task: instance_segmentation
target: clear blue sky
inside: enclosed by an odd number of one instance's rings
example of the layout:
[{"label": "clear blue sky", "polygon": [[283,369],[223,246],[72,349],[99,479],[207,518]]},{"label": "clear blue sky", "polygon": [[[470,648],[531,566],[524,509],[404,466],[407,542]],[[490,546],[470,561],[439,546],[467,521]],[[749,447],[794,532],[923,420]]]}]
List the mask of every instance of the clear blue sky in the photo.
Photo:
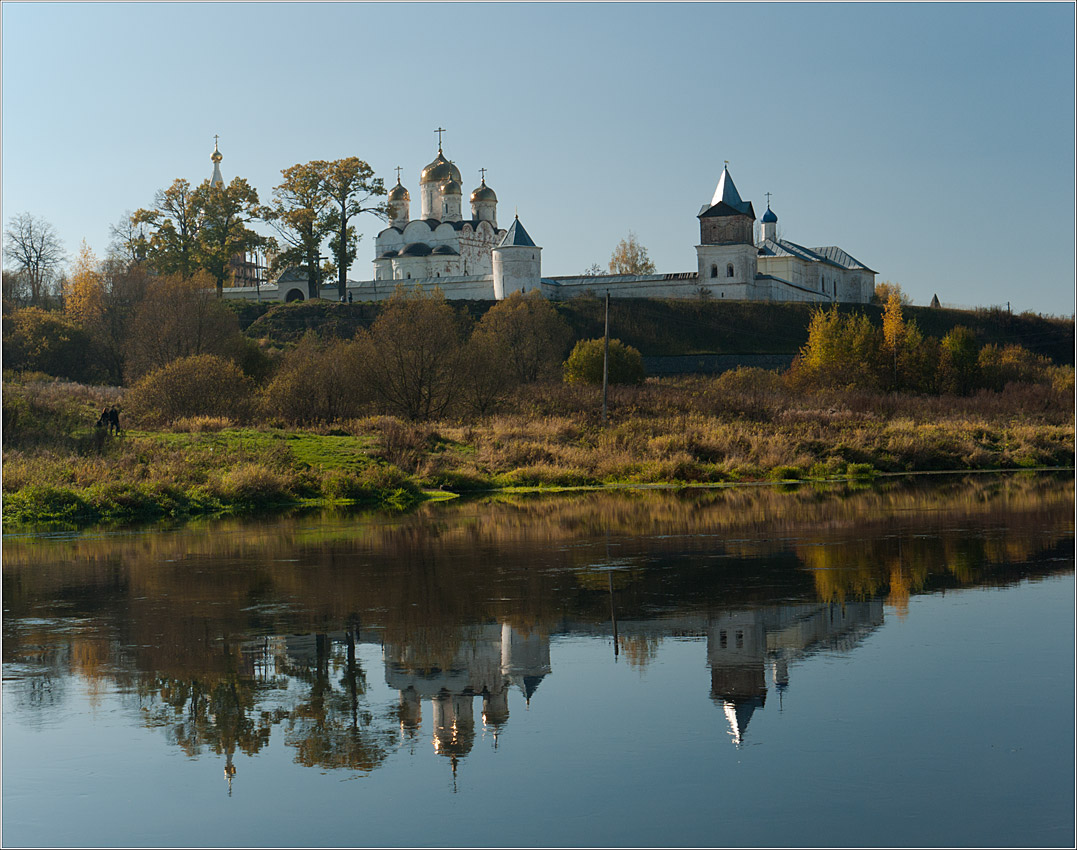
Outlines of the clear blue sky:
[{"label": "clear blue sky", "polygon": [[[633,230],[662,271],[694,271],[699,207],[710,199],[725,160],[742,195],[762,214],[768,190],[784,237],[808,246],[838,244],[925,305],[936,291],[942,301],[1071,315],[1074,309],[1074,4],[557,4],[3,3],[3,221],[27,211],[51,221],[72,257],[83,238],[102,256],[113,224],[181,176],[196,184],[210,175],[214,134],[220,134],[224,177],[244,176],[267,201],[283,167],[310,160],[359,155],[391,184],[398,164],[418,215],[418,171],[437,154],[435,127],[446,127],[445,152],[461,167],[467,192],[477,184],[481,166],[499,197],[499,222],[510,222],[514,209],[543,251],[544,274],[574,274],[595,262],[605,264],[618,240]],[[369,219],[351,278],[370,278],[377,220]]]}]

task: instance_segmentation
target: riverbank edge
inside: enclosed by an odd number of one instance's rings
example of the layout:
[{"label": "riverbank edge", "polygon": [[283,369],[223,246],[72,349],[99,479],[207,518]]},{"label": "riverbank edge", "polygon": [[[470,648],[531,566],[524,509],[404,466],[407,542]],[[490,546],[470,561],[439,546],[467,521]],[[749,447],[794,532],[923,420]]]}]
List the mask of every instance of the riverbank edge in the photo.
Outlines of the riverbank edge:
[{"label": "riverbank edge", "polygon": [[160,513],[142,518],[136,516],[102,518],[93,511],[74,512],[60,517],[26,521],[10,520],[8,510],[3,511],[2,525],[4,537],[46,533],[147,528],[159,523],[239,517],[269,517],[298,509],[303,511],[330,508],[357,508],[389,515],[405,513],[423,504],[458,500],[487,499],[505,496],[527,496],[620,491],[628,492],[701,490],[705,491],[752,487],[796,488],[805,485],[856,485],[868,487],[881,480],[927,476],[940,477],[948,476],[1077,473],[1077,467],[1069,466],[924,470],[891,472],[863,469],[849,475],[712,482],[611,482],[583,485],[504,486],[455,492],[446,490],[385,491],[366,498],[298,498],[277,500],[254,507],[246,504],[227,505],[213,510]]}]

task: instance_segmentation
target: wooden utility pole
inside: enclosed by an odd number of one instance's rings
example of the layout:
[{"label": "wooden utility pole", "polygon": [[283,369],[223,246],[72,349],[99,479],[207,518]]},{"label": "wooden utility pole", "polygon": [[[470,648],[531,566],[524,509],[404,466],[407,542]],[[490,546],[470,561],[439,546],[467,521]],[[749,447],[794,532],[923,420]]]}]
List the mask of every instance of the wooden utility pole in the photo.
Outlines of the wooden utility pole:
[{"label": "wooden utility pole", "polygon": [[602,421],[605,425],[607,421],[608,368],[609,346],[609,291],[607,289],[605,299],[605,320],[604,343],[603,378],[602,403]]}]

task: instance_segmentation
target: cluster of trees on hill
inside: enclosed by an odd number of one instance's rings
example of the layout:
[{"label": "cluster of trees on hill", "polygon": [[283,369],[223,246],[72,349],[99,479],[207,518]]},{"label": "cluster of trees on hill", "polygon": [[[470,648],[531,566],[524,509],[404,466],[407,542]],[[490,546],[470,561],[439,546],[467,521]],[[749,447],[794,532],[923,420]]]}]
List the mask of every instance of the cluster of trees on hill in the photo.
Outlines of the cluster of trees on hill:
[{"label": "cluster of trees on hill", "polygon": [[99,264],[89,248],[84,246],[75,263],[62,310],[31,306],[4,310],[3,351],[5,369],[40,372],[85,383],[122,385],[177,358],[201,354],[217,354],[237,360],[255,372],[259,368],[257,347],[240,334],[236,313],[213,295],[213,280],[205,270],[187,276],[177,273],[153,275],[141,264],[128,264],[112,259]]},{"label": "cluster of trees on hill", "polygon": [[1008,383],[1033,383],[1049,380],[1054,367],[1048,358],[1037,355],[1018,345],[978,345],[974,333],[959,324],[939,339],[922,334],[916,322],[904,319],[900,290],[889,291],[880,327],[875,326],[863,313],[842,314],[835,308],[816,311],[811,318],[807,342],[795,360],[788,376],[789,383],[796,387],[812,389],[852,389],[887,392],[902,391],[924,394],[968,395],[980,389],[1002,390]]},{"label": "cluster of trees on hill", "polygon": [[[349,339],[326,339],[310,332],[264,368],[253,369],[233,352],[229,358],[226,338],[217,338],[214,351],[191,351],[175,358],[161,357],[156,367],[142,375],[128,391],[125,403],[129,417],[147,424],[167,424],[185,417],[218,417],[242,422],[254,418],[288,424],[327,423],[375,412],[389,413],[409,419],[432,419],[454,414],[485,414],[521,384],[560,379],[564,355],[573,339],[568,325],[540,294],[514,294],[487,311],[476,324],[446,303],[443,295],[399,290],[391,298],[372,325]],[[639,352],[616,343],[612,348],[611,380],[637,383],[644,377]],[[578,346],[563,368],[565,380],[595,381],[594,344]]]},{"label": "cluster of trees on hill", "polygon": [[[382,179],[374,177],[373,168],[355,156],[332,161],[316,160],[282,169],[282,182],[273,189],[272,203],[260,206],[258,192],[243,179],[236,176],[229,184],[214,186],[207,180],[194,189],[182,178],[156,194],[153,208],[137,210],[123,225],[120,243],[131,260],[143,260],[157,273],[178,273],[188,276],[200,269],[211,275],[219,293],[230,277],[229,262],[237,254],[260,248],[270,250],[276,270],[298,265],[308,271],[314,295],[325,275],[335,273],[342,284],[357,253],[358,234],[352,220],[364,212],[385,216],[385,205],[379,199],[386,194]],[[277,231],[281,241],[259,235],[248,226],[257,220],[267,222]],[[323,258],[320,251],[327,238],[331,259]]]},{"label": "cluster of trees on hill", "polygon": [[[325,276],[334,273],[342,284],[356,255],[359,237],[353,220],[364,212],[384,217],[386,189],[369,164],[355,156],[330,161],[316,160],[282,169],[282,182],[274,188],[270,204],[261,204],[257,190],[241,177],[214,186],[208,178],[195,187],[182,177],[155,193],[153,205],[124,216],[113,228],[108,262],[117,265],[137,265],[152,274],[191,278],[200,272],[207,274],[219,293],[233,277],[232,259],[260,248],[272,257],[275,272],[294,265],[304,268],[310,276],[314,295]],[[49,223],[26,212],[10,218],[4,237],[5,267],[3,281],[5,301],[22,306],[47,307],[68,300],[68,280],[62,271],[67,258],[61,241]],[[259,234],[251,226],[258,221],[271,225],[280,239]],[[322,257],[322,246],[328,241],[329,257]]]},{"label": "cluster of trees on hill", "polygon": [[[601,359],[601,340],[579,345],[561,366],[572,337],[569,326],[540,294],[515,294],[491,308],[472,326],[466,314],[454,310],[439,293],[398,290],[368,329],[361,329],[352,339],[326,339],[310,332],[276,359],[272,371],[257,377],[223,354],[200,353],[176,358],[138,379],[126,396],[127,413],[136,421],[159,426],[190,417],[215,417],[236,421],[257,420],[304,425],[339,421],[381,411],[414,420],[437,419],[451,414],[478,415],[488,413],[520,385],[563,378],[570,382],[595,382],[595,343]],[[611,381],[637,384],[644,377],[639,353],[614,341],[611,347]],[[601,382],[601,363],[598,359],[597,380]]]}]

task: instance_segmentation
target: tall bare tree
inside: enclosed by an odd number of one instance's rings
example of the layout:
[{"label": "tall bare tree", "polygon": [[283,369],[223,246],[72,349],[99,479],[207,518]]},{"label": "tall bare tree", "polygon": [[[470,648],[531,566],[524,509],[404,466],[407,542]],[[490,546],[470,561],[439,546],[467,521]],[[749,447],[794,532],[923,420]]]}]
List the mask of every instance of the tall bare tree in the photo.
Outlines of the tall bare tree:
[{"label": "tall bare tree", "polygon": [[29,213],[22,213],[12,217],[4,234],[4,259],[20,279],[14,290],[23,289],[25,301],[32,305],[43,305],[53,291],[61,268],[66,259],[61,240],[48,222]]},{"label": "tall bare tree", "polygon": [[145,225],[136,223],[134,213],[128,210],[116,224],[109,226],[110,242],[108,248],[108,259],[130,265],[144,261],[148,253],[148,238],[145,231]]},{"label": "tall bare tree", "polygon": [[369,330],[357,334],[363,371],[359,378],[386,407],[398,415],[415,420],[423,420],[443,416],[455,400],[463,374],[461,321],[438,290],[429,294],[416,290],[408,291],[397,289]]}]

